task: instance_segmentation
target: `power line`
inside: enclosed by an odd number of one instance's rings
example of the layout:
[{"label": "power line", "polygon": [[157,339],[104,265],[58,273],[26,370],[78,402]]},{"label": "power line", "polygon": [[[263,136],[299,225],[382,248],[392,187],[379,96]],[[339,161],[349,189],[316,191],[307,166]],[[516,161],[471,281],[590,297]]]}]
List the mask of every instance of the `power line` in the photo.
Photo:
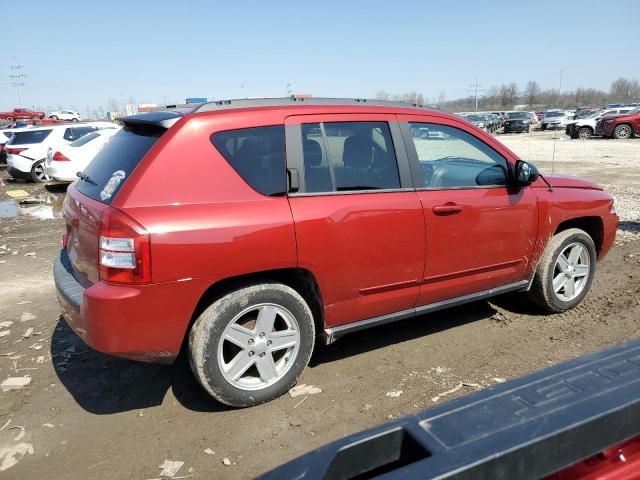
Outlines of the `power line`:
[{"label": "power line", "polygon": [[18,90],[20,101],[20,106],[22,107],[24,106],[23,101],[22,91],[22,87],[26,85],[26,82],[23,80],[26,78],[26,74],[23,73],[23,66],[17,63],[15,56],[13,62],[10,67],[12,73],[8,76],[12,81],[12,85],[18,88]]},{"label": "power line", "polygon": [[479,110],[478,109],[478,94],[484,92],[485,90],[479,87],[482,87],[482,85],[478,83],[478,79],[477,76],[475,79],[475,83],[468,86],[471,90],[470,92],[468,89],[468,93],[472,93],[475,100],[475,111]]}]

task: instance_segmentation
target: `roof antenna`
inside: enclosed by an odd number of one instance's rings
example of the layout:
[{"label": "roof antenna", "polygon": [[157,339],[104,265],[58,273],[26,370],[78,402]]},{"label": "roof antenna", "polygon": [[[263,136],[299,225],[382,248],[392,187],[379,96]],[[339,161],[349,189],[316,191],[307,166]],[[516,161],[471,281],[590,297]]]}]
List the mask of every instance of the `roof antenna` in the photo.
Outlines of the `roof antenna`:
[{"label": "roof antenna", "polygon": [[[553,146],[552,161],[552,174],[555,173],[555,161],[556,143],[559,137],[558,138],[557,128],[553,138],[554,140]],[[562,85],[563,69],[561,69],[560,72],[559,84],[558,95],[558,99],[560,99]]]}]

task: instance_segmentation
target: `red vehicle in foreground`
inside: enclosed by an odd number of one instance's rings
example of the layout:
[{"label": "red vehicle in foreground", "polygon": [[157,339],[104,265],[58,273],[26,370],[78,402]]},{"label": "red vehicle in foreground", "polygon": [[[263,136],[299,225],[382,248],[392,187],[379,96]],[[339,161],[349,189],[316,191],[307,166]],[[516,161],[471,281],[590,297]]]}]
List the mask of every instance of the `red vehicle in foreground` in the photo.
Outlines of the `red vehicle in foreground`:
[{"label": "red vehicle in foreground", "polygon": [[596,125],[596,133],[600,133],[602,136],[611,137],[618,139],[627,139],[636,136],[640,136],[640,108],[637,108],[627,113],[620,115],[603,117]]},{"label": "red vehicle in foreground", "polygon": [[44,112],[35,111],[25,108],[16,108],[11,112],[0,112],[0,118],[11,122],[15,120],[25,119],[34,120],[42,120],[45,116]]},{"label": "red vehicle in foreground", "polygon": [[573,178],[541,175],[493,137],[454,115],[410,105],[375,101],[327,99],[262,99],[205,103],[193,110],[153,112],[121,119],[123,126],[68,190],[64,208],[66,231],[53,274],[66,320],[84,341],[100,352],[146,361],[173,361],[185,342],[194,374],[210,395],[231,406],[248,406],[271,400],[292,387],[308,362],[317,338],[327,344],[348,333],[507,292],[522,291],[549,313],[574,308],[588,294],[597,263],[612,246],[618,220],[611,197],[596,184]]}]

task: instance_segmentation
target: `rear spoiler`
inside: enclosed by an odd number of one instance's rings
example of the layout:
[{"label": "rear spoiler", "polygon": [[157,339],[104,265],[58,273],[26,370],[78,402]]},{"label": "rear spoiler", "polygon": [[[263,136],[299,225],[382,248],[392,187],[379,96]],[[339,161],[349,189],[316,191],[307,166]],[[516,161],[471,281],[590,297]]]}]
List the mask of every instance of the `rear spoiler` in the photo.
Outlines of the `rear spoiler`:
[{"label": "rear spoiler", "polygon": [[123,117],[116,119],[116,122],[129,127],[154,127],[164,129],[168,129],[172,126],[186,114],[191,112],[194,109],[179,109],[177,110],[154,111],[152,112],[144,113]]},{"label": "rear spoiler", "polygon": [[640,341],[636,340],[607,350],[575,359],[564,363],[481,391],[342,439],[302,456],[259,477],[264,480],[285,479],[324,479],[339,480],[371,478],[382,474],[385,479],[531,479],[544,477],[640,434]]}]

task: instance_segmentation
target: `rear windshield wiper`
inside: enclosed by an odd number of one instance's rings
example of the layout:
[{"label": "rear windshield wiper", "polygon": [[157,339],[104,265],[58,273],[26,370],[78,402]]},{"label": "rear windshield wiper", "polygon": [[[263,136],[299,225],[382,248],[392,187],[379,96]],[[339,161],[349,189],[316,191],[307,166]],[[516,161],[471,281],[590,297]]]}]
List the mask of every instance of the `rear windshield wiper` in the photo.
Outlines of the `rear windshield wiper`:
[{"label": "rear windshield wiper", "polygon": [[78,177],[82,180],[83,180],[95,186],[99,185],[87,175],[81,172],[77,172],[76,175]]}]

